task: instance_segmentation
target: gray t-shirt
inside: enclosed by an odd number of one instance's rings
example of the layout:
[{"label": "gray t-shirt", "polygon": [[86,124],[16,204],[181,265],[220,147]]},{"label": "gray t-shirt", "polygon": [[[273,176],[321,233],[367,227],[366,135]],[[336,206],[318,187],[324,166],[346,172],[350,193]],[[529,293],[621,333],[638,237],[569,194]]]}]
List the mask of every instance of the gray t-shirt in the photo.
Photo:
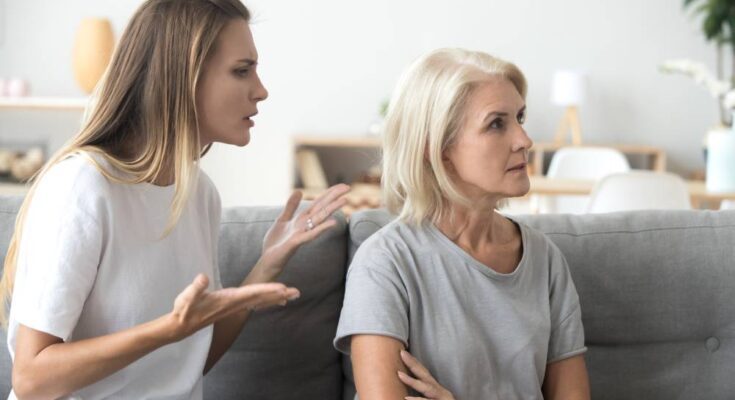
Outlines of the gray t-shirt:
[{"label": "gray t-shirt", "polygon": [[432,223],[419,226],[393,221],[367,239],[358,250],[348,272],[344,303],[334,344],[337,349],[346,354],[350,353],[350,335],[371,334],[389,336],[401,341],[429,370],[436,379],[460,400],[491,399],[542,399],[541,388],[548,363],[586,352],[578,297],[565,260],[560,250],[542,234],[520,223],[523,253],[518,267],[510,274],[498,273],[479,262],[441,233]]}]

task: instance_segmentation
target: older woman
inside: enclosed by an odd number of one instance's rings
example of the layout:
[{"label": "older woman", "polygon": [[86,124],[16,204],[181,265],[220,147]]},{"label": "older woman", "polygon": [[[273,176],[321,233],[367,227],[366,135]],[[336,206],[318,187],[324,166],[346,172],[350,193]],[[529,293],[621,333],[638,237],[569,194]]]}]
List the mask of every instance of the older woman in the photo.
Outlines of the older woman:
[{"label": "older woman", "polygon": [[[483,53],[443,48],[418,59],[404,75],[392,99],[385,131],[383,177],[386,205],[399,217],[368,239],[357,252],[348,274],[345,300],[335,342],[337,349],[351,355],[357,389],[361,400],[404,398],[412,388],[428,398],[493,399],[589,399],[588,380],[583,355],[586,350],[578,298],[562,252],[541,233],[494,211],[500,200],[524,195],[529,189],[527,154],[532,143],[524,129],[526,82],[520,70],[512,64]],[[407,365],[415,377],[407,375]]]}]

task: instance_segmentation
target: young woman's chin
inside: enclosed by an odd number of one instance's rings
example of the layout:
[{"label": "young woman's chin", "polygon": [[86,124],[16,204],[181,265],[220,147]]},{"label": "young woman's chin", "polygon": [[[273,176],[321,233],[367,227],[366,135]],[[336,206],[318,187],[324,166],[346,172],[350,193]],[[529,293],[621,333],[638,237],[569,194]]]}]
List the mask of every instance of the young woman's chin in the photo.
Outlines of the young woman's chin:
[{"label": "young woman's chin", "polygon": [[248,128],[246,130],[238,132],[233,133],[217,141],[224,144],[232,145],[240,147],[244,147],[250,143],[250,133]]}]

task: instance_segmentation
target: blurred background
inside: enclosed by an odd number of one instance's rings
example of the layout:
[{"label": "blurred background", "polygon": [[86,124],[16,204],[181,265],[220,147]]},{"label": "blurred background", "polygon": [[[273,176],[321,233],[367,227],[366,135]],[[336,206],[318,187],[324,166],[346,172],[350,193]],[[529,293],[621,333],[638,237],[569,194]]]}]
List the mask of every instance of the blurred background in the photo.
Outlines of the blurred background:
[{"label": "blurred background", "polygon": [[[250,144],[244,148],[216,145],[203,160],[203,168],[217,184],[225,206],[282,204],[295,186],[319,185],[320,171],[303,173],[321,157],[327,183],[371,179],[370,164],[355,173],[344,173],[353,155],[327,155],[298,149],[314,150],[319,146],[356,149],[370,159],[380,157],[368,152],[379,140],[381,105],[388,99],[401,72],[418,56],[437,47],[453,46],[484,51],[518,64],[529,81],[527,131],[536,143],[553,143],[561,120],[566,117],[569,104],[552,101],[552,87],[559,71],[572,71],[581,77],[582,88],[566,88],[585,92],[576,107],[583,143],[654,148],[665,154],[665,169],[687,180],[704,178],[705,165],[704,150],[708,131],[718,126],[721,118],[717,99],[693,80],[679,74],[663,74],[660,66],[669,59],[687,59],[701,63],[715,73],[718,59],[715,45],[702,32],[702,14],[695,14],[680,1],[664,0],[552,0],[454,0],[400,0],[343,1],[331,0],[246,0],[253,15],[252,29],[260,55],[259,72],[271,96],[261,104]],[[116,39],[141,0],[0,0],[0,76],[6,84],[5,99],[0,104],[0,145],[26,152],[32,146],[41,146],[46,156],[78,131],[85,93],[74,78],[73,50],[82,21],[89,17],[107,18]],[[656,160],[646,164],[631,153],[630,163],[651,169]],[[732,49],[726,48],[722,60],[729,74]],[[37,107],[26,105],[35,98],[51,98]],[[49,106],[49,102],[59,98],[67,107]],[[536,165],[534,173],[545,174],[546,167]]]}]

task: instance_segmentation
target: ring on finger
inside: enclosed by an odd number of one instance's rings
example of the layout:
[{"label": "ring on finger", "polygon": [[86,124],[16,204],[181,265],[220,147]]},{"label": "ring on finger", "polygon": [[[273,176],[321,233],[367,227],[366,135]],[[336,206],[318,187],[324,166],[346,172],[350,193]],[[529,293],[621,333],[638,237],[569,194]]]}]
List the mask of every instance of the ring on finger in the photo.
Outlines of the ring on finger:
[{"label": "ring on finger", "polygon": [[306,230],[309,231],[313,229],[314,229],[314,223],[312,219],[313,218],[308,218],[306,222]]}]

